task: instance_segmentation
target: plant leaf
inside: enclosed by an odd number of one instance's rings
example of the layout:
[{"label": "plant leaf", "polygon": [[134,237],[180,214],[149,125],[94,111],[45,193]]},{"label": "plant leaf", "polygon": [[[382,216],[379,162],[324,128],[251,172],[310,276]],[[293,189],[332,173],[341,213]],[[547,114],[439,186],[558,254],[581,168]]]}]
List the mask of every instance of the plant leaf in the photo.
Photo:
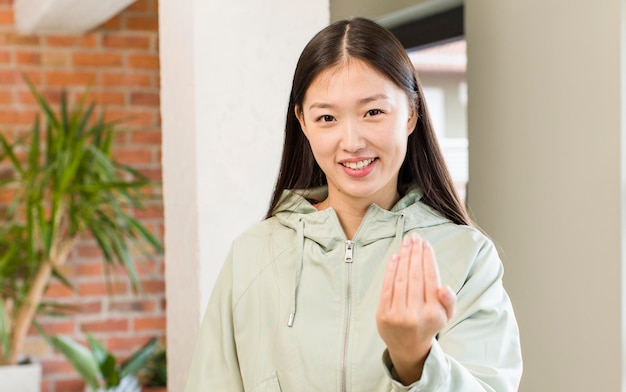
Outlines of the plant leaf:
[{"label": "plant leaf", "polygon": [[34,84],[26,74],[23,74],[23,77],[30,89],[33,96],[37,102],[40,108],[43,110],[46,117],[51,124],[58,129],[59,127],[59,122],[53,112],[50,106],[45,99],[39,92],[36,88]]},{"label": "plant leaf", "polygon": [[159,240],[140,222],[132,217],[128,216],[127,219],[129,224],[141,234],[142,238],[146,240],[153,248],[159,252],[163,252],[163,247]]},{"label": "plant leaf", "polygon": [[135,376],[145,365],[149,359],[152,353],[158,346],[158,342],[156,338],[152,338],[143,346],[138,350],[127,360],[121,365],[120,375],[122,378],[128,375]]},{"label": "plant leaf", "polygon": [[104,347],[99,341],[95,339],[91,333],[87,333],[87,339],[93,355],[97,362],[100,368],[102,368],[102,365],[106,359],[108,353]]},{"label": "plant leaf", "polygon": [[81,309],[80,306],[60,303],[51,301],[41,301],[38,311],[39,312],[44,315],[54,317],[66,317],[68,314],[73,313],[75,314],[80,312]]},{"label": "plant leaf", "polygon": [[75,287],[73,285],[57,268],[53,268],[52,273],[54,277],[58,280],[66,287],[72,290],[73,291],[75,291]]},{"label": "plant leaf", "polygon": [[[60,129],[68,131],[69,125],[69,118],[67,104],[67,93],[65,89],[61,89],[60,110]],[[73,135],[69,134],[65,136],[69,139]]]},{"label": "plant leaf", "polygon": [[13,165],[16,170],[22,175],[24,174],[24,170],[21,164],[17,158],[15,154],[13,145],[11,145],[4,135],[0,134],[0,144],[4,150],[5,154],[9,159]]},{"label": "plant leaf", "polygon": [[6,310],[4,303],[4,301],[0,295],[0,355],[6,355],[10,354],[9,351],[9,333],[7,317]]},{"label": "plant leaf", "polygon": [[40,117],[38,114],[35,118],[35,122],[33,126],[31,131],[32,137],[29,154],[28,161],[29,168],[33,168],[38,167],[39,163],[40,145],[40,138],[41,140],[40,131]]},{"label": "plant leaf", "polygon": [[50,339],[52,345],[64,355],[85,381],[92,389],[97,390],[99,386],[99,380],[101,376],[99,367],[92,353],[85,347],[67,337],[61,336],[55,336]]},{"label": "plant leaf", "polygon": [[114,251],[118,260],[122,263],[126,270],[131,281],[131,284],[134,290],[141,290],[141,284],[135,267],[134,262],[130,255],[127,244],[122,236],[112,233],[111,237]]},{"label": "plant leaf", "polygon": [[[84,135],[86,127],[87,129],[88,122],[91,118],[93,114],[95,108],[95,104],[91,103],[87,108],[85,112],[82,113],[82,117],[78,117],[77,130],[77,136],[82,138]],[[81,112],[83,103],[79,108],[78,111]],[[86,92],[85,95],[86,97]]]},{"label": "plant leaf", "polygon": [[105,360],[101,363],[100,368],[101,372],[107,388],[112,388],[118,386],[120,382],[120,375],[116,367],[116,359],[111,353],[107,353]]},{"label": "plant leaf", "polygon": [[[27,292],[32,286],[38,266],[50,261],[50,252],[56,250],[66,250],[65,246],[84,234],[92,234],[103,256],[102,261],[105,268],[107,284],[111,275],[122,268],[135,288],[140,283],[134,264],[135,242],[141,250],[153,249],[162,252],[163,248],[158,239],[140,222],[131,215],[153,196],[144,191],[153,184],[137,170],[119,163],[113,158],[112,149],[118,134],[117,124],[123,120],[105,121],[104,111],[96,116],[97,106],[93,104],[85,105],[88,98],[86,92],[77,106],[73,106],[64,91],[62,97],[60,111],[54,112],[52,106],[30,80],[23,75],[39,107],[39,114],[34,120],[30,132],[14,140],[0,133],[0,162],[11,170],[3,172],[0,187],[16,194],[3,210],[0,225],[0,291],[3,299],[12,298],[11,307],[4,301],[4,320],[0,320],[0,352],[4,344],[2,332],[8,337],[10,348],[12,318],[5,313],[18,308],[28,300]],[[36,308],[39,314],[62,314],[65,309],[60,304],[40,302]],[[70,281],[55,269],[51,278],[71,288]],[[56,343],[67,348],[69,343],[60,338]],[[64,261],[57,252],[53,261]],[[31,324],[37,326],[37,321],[30,319]]]}]

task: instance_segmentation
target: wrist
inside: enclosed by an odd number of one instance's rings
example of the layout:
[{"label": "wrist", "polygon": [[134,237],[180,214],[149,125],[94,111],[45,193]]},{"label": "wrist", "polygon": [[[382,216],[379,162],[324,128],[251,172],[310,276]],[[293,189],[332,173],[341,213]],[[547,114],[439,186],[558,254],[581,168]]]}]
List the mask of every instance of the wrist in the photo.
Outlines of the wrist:
[{"label": "wrist", "polygon": [[424,350],[420,350],[410,355],[400,352],[395,352],[395,353],[388,349],[388,353],[393,369],[392,373],[397,379],[400,382],[404,385],[409,385],[420,380],[422,375],[424,366],[427,358],[430,351],[430,347],[428,347]]}]

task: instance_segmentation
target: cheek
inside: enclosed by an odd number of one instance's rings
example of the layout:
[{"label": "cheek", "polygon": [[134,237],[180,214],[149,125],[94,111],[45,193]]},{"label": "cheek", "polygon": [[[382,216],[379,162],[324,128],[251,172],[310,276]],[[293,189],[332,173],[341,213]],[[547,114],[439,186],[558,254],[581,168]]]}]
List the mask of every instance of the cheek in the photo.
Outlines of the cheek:
[{"label": "cheek", "polygon": [[323,166],[324,162],[324,158],[332,153],[333,149],[331,148],[332,144],[328,137],[320,134],[313,135],[309,135],[308,140],[315,159],[320,166]]},{"label": "cheek", "polygon": [[398,152],[402,152],[406,150],[408,141],[408,136],[406,129],[406,124],[398,122],[392,126],[385,132],[379,132],[376,137],[378,146],[387,146],[388,149]]}]

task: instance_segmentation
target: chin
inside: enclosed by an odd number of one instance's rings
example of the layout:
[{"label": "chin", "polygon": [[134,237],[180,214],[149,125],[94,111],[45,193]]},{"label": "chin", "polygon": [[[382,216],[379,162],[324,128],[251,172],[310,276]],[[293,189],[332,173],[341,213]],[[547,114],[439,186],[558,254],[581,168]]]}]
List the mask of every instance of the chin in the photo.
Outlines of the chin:
[{"label": "chin", "polygon": [[349,189],[343,188],[341,192],[347,196],[356,200],[372,200],[378,198],[381,190],[371,189]]}]

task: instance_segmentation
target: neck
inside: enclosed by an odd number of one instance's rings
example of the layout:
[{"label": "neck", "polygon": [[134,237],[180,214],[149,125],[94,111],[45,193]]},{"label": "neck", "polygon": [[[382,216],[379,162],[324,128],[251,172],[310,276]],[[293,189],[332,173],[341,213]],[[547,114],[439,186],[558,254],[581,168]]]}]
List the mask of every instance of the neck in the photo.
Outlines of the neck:
[{"label": "neck", "polygon": [[397,192],[389,196],[379,200],[347,198],[343,197],[334,197],[333,192],[329,192],[327,199],[321,202],[318,207],[320,210],[332,207],[336,213],[347,238],[351,240],[353,239],[367,211],[371,205],[375,203],[380,207],[384,209],[389,210],[396,204],[400,197]]}]

